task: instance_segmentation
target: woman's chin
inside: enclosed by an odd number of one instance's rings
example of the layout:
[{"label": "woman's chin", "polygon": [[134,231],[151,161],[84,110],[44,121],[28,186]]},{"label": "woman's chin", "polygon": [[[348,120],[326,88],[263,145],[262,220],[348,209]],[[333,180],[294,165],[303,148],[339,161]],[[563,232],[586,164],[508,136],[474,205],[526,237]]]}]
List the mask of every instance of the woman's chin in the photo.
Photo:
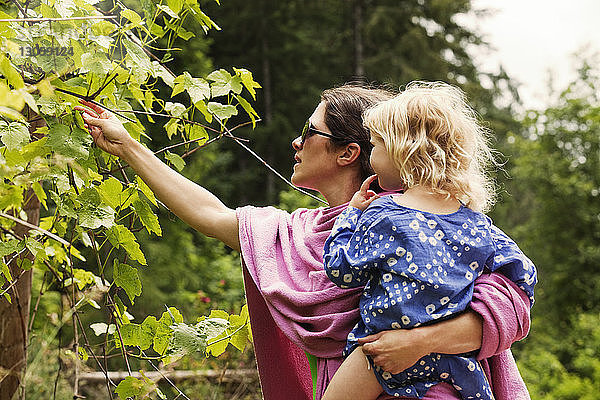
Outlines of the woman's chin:
[{"label": "woman's chin", "polygon": [[305,181],[307,180],[303,179],[301,174],[296,174],[298,173],[294,172],[291,177],[290,180],[293,185],[299,188],[306,189],[315,190]]}]

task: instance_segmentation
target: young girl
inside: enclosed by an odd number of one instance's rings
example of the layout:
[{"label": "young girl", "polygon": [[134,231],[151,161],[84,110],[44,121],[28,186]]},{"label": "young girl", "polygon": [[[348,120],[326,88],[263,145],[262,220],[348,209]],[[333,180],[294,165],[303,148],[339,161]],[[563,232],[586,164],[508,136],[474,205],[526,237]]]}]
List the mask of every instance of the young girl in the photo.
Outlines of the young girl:
[{"label": "young girl", "polygon": [[[493,203],[493,186],[484,169],[493,161],[486,139],[486,131],[478,124],[474,111],[467,105],[461,90],[447,84],[415,82],[394,98],[378,104],[365,112],[364,125],[370,130],[372,143],[371,164],[377,175],[368,178],[351,200],[347,209],[339,215],[324,248],[325,270],[332,281],[342,288],[365,286],[360,302],[361,319],[349,335],[344,353],[347,357],[327,388],[323,399],[374,399],[383,391],[396,397],[423,398],[430,387],[442,382],[451,383],[464,399],[493,399],[492,390],[481,367],[472,354],[454,355],[431,353],[401,373],[392,374],[366,360],[357,339],[385,330],[412,328],[455,316],[465,310],[472,297],[474,280],[486,269],[501,272],[524,290],[533,303],[533,288],[537,280],[535,267],[511,239],[495,226],[483,212]],[[383,190],[403,190],[403,194],[379,196],[367,189],[376,177]]]}]

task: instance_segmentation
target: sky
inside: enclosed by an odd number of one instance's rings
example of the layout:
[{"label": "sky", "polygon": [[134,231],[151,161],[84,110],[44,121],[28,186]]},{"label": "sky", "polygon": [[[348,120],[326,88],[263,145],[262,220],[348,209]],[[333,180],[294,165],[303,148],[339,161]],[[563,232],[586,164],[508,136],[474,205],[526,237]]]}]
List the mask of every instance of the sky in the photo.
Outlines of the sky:
[{"label": "sky", "polygon": [[558,90],[563,89],[575,76],[576,64],[571,55],[584,49],[586,54],[600,53],[600,0],[471,0],[475,9],[485,8],[496,10],[490,17],[477,17],[471,14],[461,18],[462,22],[482,35],[493,47],[492,52],[479,52],[473,53],[477,64],[485,71],[498,71],[500,63],[510,76],[518,82],[518,89],[526,108],[542,108],[550,103],[548,94],[549,76],[553,76],[553,87]]}]

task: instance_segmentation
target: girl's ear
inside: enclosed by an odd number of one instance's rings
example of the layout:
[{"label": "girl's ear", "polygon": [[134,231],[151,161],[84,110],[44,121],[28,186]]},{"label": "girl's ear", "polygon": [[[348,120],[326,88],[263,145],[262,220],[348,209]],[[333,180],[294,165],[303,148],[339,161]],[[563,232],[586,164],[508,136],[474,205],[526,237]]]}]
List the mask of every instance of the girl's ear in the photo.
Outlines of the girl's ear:
[{"label": "girl's ear", "polygon": [[336,161],[339,166],[344,166],[349,165],[356,161],[360,155],[361,151],[360,146],[356,143],[349,143],[338,153]]}]

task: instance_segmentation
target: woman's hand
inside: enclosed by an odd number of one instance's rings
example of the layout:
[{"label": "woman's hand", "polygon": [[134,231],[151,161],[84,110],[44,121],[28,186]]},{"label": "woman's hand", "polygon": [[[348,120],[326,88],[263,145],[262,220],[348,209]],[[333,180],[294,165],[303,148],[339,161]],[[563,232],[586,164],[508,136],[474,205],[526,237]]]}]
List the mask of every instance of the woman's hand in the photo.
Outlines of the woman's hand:
[{"label": "woman's hand", "polygon": [[134,142],[127,131],[123,126],[119,119],[112,113],[88,101],[80,99],[80,102],[90,108],[90,109],[75,105],[74,109],[81,111],[85,126],[88,130],[97,146],[103,150],[118,157],[122,158],[125,154],[128,145]]},{"label": "woman's hand", "polygon": [[385,371],[396,374],[401,372],[413,365],[421,358],[431,352],[424,348],[427,344],[426,339],[421,333],[420,329],[400,329],[394,330],[382,331],[373,335],[358,339],[358,343],[363,345],[362,349],[364,353],[371,356],[375,365],[379,366]]},{"label": "woman's hand", "polygon": [[371,202],[380,197],[373,191],[368,189],[373,181],[377,178],[377,175],[372,175],[365,180],[362,184],[360,188],[353,196],[349,204],[351,206],[359,209],[363,212],[371,203]]},{"label": "woman's hand", "polygon": [[384,331],[359,339],[358,343],[363,345],[363,352],[371,356],[375,364],[387,371],[394,374],[401,372],[414,364],[422,357],[431,353],[458,354],[479,350],[482,344],[483,324],[483,318],[472,310],[450,319],[417,328],[390,330]]}]

